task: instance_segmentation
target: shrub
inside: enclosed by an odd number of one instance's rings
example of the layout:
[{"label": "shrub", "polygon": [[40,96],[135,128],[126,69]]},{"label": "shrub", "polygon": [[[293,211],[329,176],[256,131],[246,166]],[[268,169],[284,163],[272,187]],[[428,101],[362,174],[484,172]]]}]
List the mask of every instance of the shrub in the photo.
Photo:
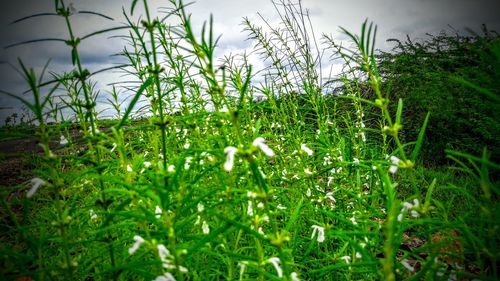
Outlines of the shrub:
[{"label": "shrub", "polygon": [[499,51],[500,41],[497,32],[491,32],[484,28],[482,35],[474,34],[470,36],[450,35],[443,32],[436,36],[429,35],[428,39],[422,43],[413,42],[408,36],[407,41],[392,40],[398,45],[390,52],[382,52],[379,57],[381,74],[384,79],[383,88],[389,89],[394,99],[402,98],[405,103],[403,115],[404,128],[402,139],[408,141],[415,139],[427,112],[431,112],[424,148],[423,160],[427,164],[446,164],[444,149],[452,149],[466,151],[479,155],[484,146],[489,147],[493,159],[497,161],[499,156],[499,150],[496,142],[500,136],[499,116],[497,113],[498,103],[491,98],[486,97],[469,85],[477,85],[498,97],[500,89],[500,68]]}]

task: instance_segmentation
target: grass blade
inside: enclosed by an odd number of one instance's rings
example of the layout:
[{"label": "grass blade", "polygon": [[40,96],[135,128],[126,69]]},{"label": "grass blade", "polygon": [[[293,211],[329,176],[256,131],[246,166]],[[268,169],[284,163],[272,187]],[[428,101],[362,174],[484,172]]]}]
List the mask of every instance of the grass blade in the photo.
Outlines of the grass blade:
[{"label": "grass blade", "polygon": [[49,41],[66,42],[66,40],[58,38],[46,38],[42,39],[39,39],[29,40],[12,44],[8,45],[4,47],[6,49],[17,46],[29,44],[33,43]]},{"label": "grass blade", "polygon": [[83,40],[90,37],[104,33],[116,30],[127,29],[131,27],[129,26],[118,26],[120,27],[115,27],[101,30],[94,32],[91,33],[82,37],[81,40]]},{"label": "grass blade", "polygon": [[53,13],[45,12],[47,13],[43,13],[35,14],[18,19],[10,23],[11,24],[13,24],[21,22],[32,18],[44,16],[58,16],[58,14],[57,13]]},{"label": "grass blade", "polygon": [[428,112],[425,119],[423,124],[419,132],[419,133],[415,147],[411,154],[411,159],[414,163],[415,162],[417,158],[423,144],[424,137],[430,114],[430,112]]},{"label": "grass blade", "polygon": [[91,11],[80,11],[77,13],[82,14],[89,14],[99,16],[104,18],[110,20],[114,21],[114,19],[106,15],[99,13]]}]

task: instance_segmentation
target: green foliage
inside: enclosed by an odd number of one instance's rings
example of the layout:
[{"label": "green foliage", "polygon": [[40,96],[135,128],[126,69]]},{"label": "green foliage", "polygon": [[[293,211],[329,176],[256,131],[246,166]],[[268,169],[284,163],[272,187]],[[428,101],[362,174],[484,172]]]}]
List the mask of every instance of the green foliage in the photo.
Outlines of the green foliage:
[{"label": "green foliage", "polygon": [[[449,150],[449,157],[458,163],[460,179],[450,172],[430,170],[415,164],[431,121],[422,119],[414,139],[404,140],[407,100],[393,99],[390,91],[382,91],[384,84],[374,51],[376,27],[365,20],[359,35],[343,30],[357,49],[342,48],[326,36],[327,46],[343,59],[351,71],[340,78],[344,95],[323,95],[325,89],[320,78],[319,57],[305,10],[289,2],[276,6],[284,29],[270,26],[270,33],[245,19],[245,29],[255,41],[263,59],[272,61],[270,67],[264,71],[265,82],[258,86],[253,84],[254,73],[245,54],[225,58],[224,65],[218,66],[214,56],[217,43],[212,18],[197,36],[182,1],[173,1],[164,20],[152,16],[146,0],[142,1],[146,17],[137,25],[124,10],[130,33],[122,55],[130,61],[120,68],[136,82],[135,87],[117,85],[108,101],[115,108],[117,119],[100,121],[96,107],[97,93],[88,79],[92,74],[82,65],[71,19],[76,14],[60,0],[55,0],[55,14],[64,18],[68,30],[73,72],[53,76],[64,89],[63,100],[56,100],[51,89],[43,91],[48,84],[22,64],[22,69],[35,101],[22,100],[34,114],[40,124],[29,131],[43,148],[43,153],[31,157],[33,178],[20,185],[0,189],[0,280],[212,280],[432,280],[460,278],[497,279],[498,245],[498,185],[492,178],[499,168],[485,150],[481,157]],[[57,116],[63,106],[73,111],[74,123],[60,121],[48,126],[49,115]],[[491,90],[464,79],[460,83],[474,86],[488,97]],[[122,89],[129,96],[123,113],[118,95]],[[137,11],[139,1],[133,0],[130,13]],[[133,116],[145,112],[149,115],[136,121]]]},{"label": "green foliage", "polygon": [[[473,154],[480,154],[484,146],[488,147],[492,154],[492,159],[498,162],[500,155],[498,140],[500,136],[500,119],[498,98],[500,94],[500,58],[499,54],[500,40],[499,35],[484,28],[482,34],[474,34],[469,36],[441,34],[429,37],[425,42],[415,42],[408,38],[405,42],[394,40],[397,44],[392,52],[382,53],[379,57],[381,75],[384,79],[384,88],[389,89],[393,98],[401,98],[406,102],[403,117],[405,124],[402,139],[408,141],[415,139],[427,113],[431,112],[429,120],[425,143],[423,150],[423,156],[425,164],[447,164],[444,149],[467,151]],[[481,91],[490,93],[490,95],[484,95]]]}]

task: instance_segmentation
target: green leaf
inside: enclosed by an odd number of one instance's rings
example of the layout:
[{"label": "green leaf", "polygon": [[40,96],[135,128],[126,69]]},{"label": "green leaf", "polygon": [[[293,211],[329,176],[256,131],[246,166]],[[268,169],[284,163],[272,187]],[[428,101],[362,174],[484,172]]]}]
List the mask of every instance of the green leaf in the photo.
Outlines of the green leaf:
[{"label": "green leaf", "polygon": [[131,15],[133,15],[133,12],[137,3],[138,0],[133,0],[131,6]]},{"label": "green leaf", "polygon": [[414,149],[411,154],[411,158],[413,162],[415,162],[421,149],[423,143],[425,132],[428,122],[430,114],[430,112],[428,112],[425,119],[423,124],[419,132],[419,134]]},{"label": "green leaf", "polygon": [[82,14],[90,14],[102,17],[106,19],[111,20],[113,21],[114,19],[110,17],[103,14],[91,11],[80,11],[77,13]]},{"label": "green leaf", "polygon": [[428,188],[426,195],[424,204],[423,208],[423,212],[426,213],[428,211],[429,207],[432,197],[432,193],[434,188],[437,181],[435,177]]},{"label": "green leaf", "polygon": [[401,119],[403,106],[403,102],[401,98],[398,100],[398,104],[396,118],[396,122],[397,124],[401,124]]},{"label": "green leaf", "polygon": [[303,203],[303,199],[301,199],[298,203],[291,217],[286,226],[286,230],[288,231],[293,227],[294,227],[298,219],[301,214],[302,205]]},{"label": "green leaf", "polygon": [[66,42],[66,40],[58,38],[44,38],[42,39],[37,39],[24,41],[11,44],[4,47],[6,49],[17,46],[23,45],[40,42],[51,41]]},{"label": "green leaf", "polygon": [[42,13],[30,15],[16,20],[10,23],[13,24],[18,23],[31,18],[43,16],[58,16],[58,14],[56,13],[51,13],[45,12],[47,13]]},{"label": "green leaf", "polygon": [[76,48],[72,48],[71,55],[72,64],[75,65],[78,57],[78,52]]},{"label": "green leaf", "polygon": [[130,26],[121,26],[117,27],[109,28],[97,31],[89,34],[82,37],[81,40],[83,40],[92,36],[98,35],[104,33],[111,31],[117,30],[126,29],[130,28]]},{"label": "green leaf", "polygon": [[35,112],[34,106],[26,100],[14,94],[1,90],[0,89],[0,94],[3,94],[13,98],[19,101],[28,107],[31,111]]}]

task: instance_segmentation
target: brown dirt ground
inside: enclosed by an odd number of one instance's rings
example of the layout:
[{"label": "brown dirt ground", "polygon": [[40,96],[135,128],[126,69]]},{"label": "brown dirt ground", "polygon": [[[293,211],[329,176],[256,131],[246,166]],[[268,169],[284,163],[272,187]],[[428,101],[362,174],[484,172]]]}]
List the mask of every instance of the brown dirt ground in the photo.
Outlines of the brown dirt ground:
[{"label": "brown dirt ground", "polygon": [[0,143],[0,186],[11,186],[20,184],[29,180],[30,178],[30,165],[29,160],[31,155],[43,152],[42,148],[37,143],[35,139],[21,139],[2,141]]}]

